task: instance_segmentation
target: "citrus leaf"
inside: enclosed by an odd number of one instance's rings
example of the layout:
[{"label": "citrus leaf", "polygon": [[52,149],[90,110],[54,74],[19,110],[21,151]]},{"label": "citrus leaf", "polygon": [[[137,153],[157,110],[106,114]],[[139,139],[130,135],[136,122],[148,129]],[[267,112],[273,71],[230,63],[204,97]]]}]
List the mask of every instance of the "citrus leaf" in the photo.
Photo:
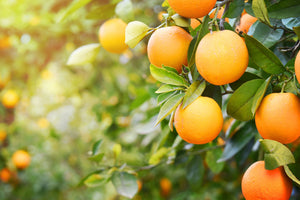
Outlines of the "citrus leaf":
[{"label": "citrus leaf", "polygon": [[91,176],[95,174],[96,174],[100,173],[104,171],[102,168],[101,170],[97,170],[90,173],[80,180],[80,181],[77,185],[78,187],[82,186],[87,179]]},{"label": "citrus leaf", "polygon": [[128,198],[133,198],[138,191],[137,178],[133,175],[126,172],[121,172],[115,171],[112,176],[111,179],[112,182],[114,186],[119,194]]},{"label": "citrus leaf", "polygon": [[183,109],[187,107],[189,105],[200,96],[204,91],[206,86],[206,82],[204,81],[194,81],[187,90],[184,97],[183,102]]},{"label": "citrus leaf", "polygon": [[225,163],[223,162],[217,162],[218,159],[221,158],[222,154],[222,149],[220,148],[215,148],[217,149],[213,149],[206,152],[205,160],[208,166],[212,172],[216,174],[220,173],[223,169],[225,165]]},{"label": "citrus leaf", "polygon": [[229,5],[229,7],[225,14],[225,18],[236,18],[240,16],[244,9],[244,0],[234,0],[236,1],[232,1]]},{"label": "citrus leaf", "polygon": [[100,49],[100,44],[96,43],[94,44],[90,44],[82,46],[73,51],[68,59],[67,64],[67,65],[71,66],[76,65],[83,65],[92,62],[96,57]]},{"label": "citrus leaf", "polygon": [[261,139],[260,142],[265,152],[264,156],[265,164],[265,168],[269,170],[271,170],[287,164],[295,163],[295,159],[291,151],[284,145],[279,142],[273,140],[265,139]]},{"label": "citrus leaf", "polygon": [[284,168],[285,172],[290,179],[295,182],[298,186],[299,188],[300,186],[300,180],[298,179],[297,178],[292,172],[287,165],[284,165]]},{"label": "citrus leaf", "polygon": [[171,149],[165,148],[167,147],[164,147],[160,148],[157,152],[152,155],[151,156],[149,160],[149,164],[152,165],[156,165],[160,162],[163,157],[167,155],[170,150]]},{"label": "citrus leaf", "polygon": [[163,65],[162,64],[162,68],[168,71],[173,72],[177,74],[179,74],[177,70],[174,68]]},{"label": "citrus leaf", "polygon": [[173,126],[175,114],[175,112],[174,110],[171,114],[171,115],[168,125],[170,129],[170,131],[172,131],[173,133],[174,127]]},{"label": "citrus leaf", "polygon": [[283,19],[281,20],[284,26],[286,26],[288,29],[293,30],[293,27],[297,27],[300,26],[300,17],[296,17],[298,18],[289,18]]},{"label": "citrus leaf", "polygon": [[234,134],[234,136],[227,141],[226,140],[226,145],[223,152],[222,157],[217,161],[219,162],[223,162],[230,159],[231,158],[247,145],[250,140],[256,135],[254,134],[258,134],[255,124],[253,121],[249,121],[240,129]]},{"label": "citrus leaf", "polygon": [[249,55],[253,63],[254,63],[261,68],[266,72],[270,74],[279,74],[285,71],[283,65],[277,56],[270,50],[254,38],[252,36],[244,35],[246,44],[248,49]]},{"label": "citrus leaf", "polygon": [[116,15],[120,18],[125,22],[129,22],[134,20],[134,13],[133,6],[131,0],[124,0],[120,2],[116,5],[115,11]]},{"label": "citrus leaf", "polygon": [[232,89],[234,90],[238,89],[241,85],[248,81],[255,79],[259,79],[262,77],[260,77],[255,74],[249,72],[245,72],[242,76],[241,78],[234,82],[229,84]]},{"label": "citrus leaf", "polygon": [[171,18],[177,26],[184,27],[188,27],[190,25],[189,20],[188,18],[185,18],[177,14],[175,14],[171,16]]},{"label": "citrus leaf", "polygon": [[293,27],[293,29],[296,34],[298,38],[299,41],[300,37],[300,26],[296,26],[298,27]]},{"label": "citrus leaf", "polygon": [[94,175],[89,176],[84,182],[85,185],[89,187],[97,187],[105,185],[110,179],[110,176],[108,175],[105,176],[97,174],[92,174]]},{"label": "citrus leaf", "polygon": [[234,118],[227,130],[225,134],[226,139],[227,138],[230,138],[235,134],[236,130],[238,127],[241,127],[246,123],[235,119]]},{"label": "citrus leaf", "polygon": [[182,77],[174,72],[169,71],[163,68],[160,68],[155,66],[151,64],[150,67],[150,71],[152,76],[157,80],[163,83],[180,86],[184,86],[187,87],[188,85],[187,81]]},{"label": "citrus leaf", "polygon": [[174,92],[164,93],[160,94],[157,98],[157,103],[160,104],[161,104],[167,101],[170,97],[174,96],[177,92],[176,91]]},{"label": "citrus leaf", "polygon": [[200,184],[202,181],[204,174],[205,171],[202,159],[200,155],[195,155],[197,156],[193,156],[193,157],[189,162],[186,168],[187,173],[186,177],[188,181],[192,184]]},{"label": "citrus leaf", "polygon": [[183,93],[175,95],[166,101],[161,108],[159,113],[158,116],[155,126],[160,123],[163,119],[173,112],[176,108],[181,102],[185,94]]},{"label": "citrus leaf", "polygon": [[252,114],[254,115],[260,104],[266,92],[271,80],[271,77],[269,77],[269,78],[265,80],[263,84],[260,86],[255,95],[253,98],[253,103],[251,109]]},{"label": "citrus leaf", "polygon": [[221,87],[219,86],[214,85],[210,84],[207,84],[205,89],[203,93],[202,92],[202,96],[205,96],[213,98],[218,104],[220,107],[221,109],[222,107],[222,94]]},{"label": "citrus leaf", "polygon": [[88,158],[90,160],[95,162],[99,162],[103,159],[104,155],[104,153],[98,153],[100,154],[96,154]]},{"label": "citrus leaf", "polygon": [[262,79],[255,79],[245,83],[236,90],[229,99],[227,106],[227,113],[231,116],[239,120],[243,121],[247,121],[252,119],[254,115],[251,111],[254,100],[254,98],[258,90],[264,82],[264,80]]},{"label": "citrus leaf", "polygon": [[98,152],[100,148],[102,143],[102,139],[101,139],[97,141],[93,144],[92,151],[92,155],[96,155]]},{"label": "citrus leaf", "polygon": [[134,48],[147,34],[149,30],[151,30],[147,25],[139,21],[132,21],[134,22],[130,22],[126,27],[125,32],[125,42],[130,48]]},{"label": "citrus leaf", "polygon": [[171,85],[167,84],[165,84],[161,86],[155,93],[165,93],[175,91],[182,90],[185,88],[178,86]]},{"label": "citrus leaf", "polygon": [[270,26],[271,26],[270,21],[268,15],[268,13],[264,0],[253,0],[252,3],[252,9],[255,15],[259,20],[260,21]]},{"label": "citrus leaf", "polygon": [[282,0],[274,4],[269,7],[268,8],[269,15],[271,18],[275,18],[280,19],[292,17],[299,17],[300,3],[300,1],[298,0]]},{"label": "citrus leaf", "polygon": [[74,13],[76,11],[82,7],[83,7],[92,1],[93,0],[76,0],[72,2],[72,3],[62,15],[58,18],[58,22],[60,22],[64,20],[70,15]]}]

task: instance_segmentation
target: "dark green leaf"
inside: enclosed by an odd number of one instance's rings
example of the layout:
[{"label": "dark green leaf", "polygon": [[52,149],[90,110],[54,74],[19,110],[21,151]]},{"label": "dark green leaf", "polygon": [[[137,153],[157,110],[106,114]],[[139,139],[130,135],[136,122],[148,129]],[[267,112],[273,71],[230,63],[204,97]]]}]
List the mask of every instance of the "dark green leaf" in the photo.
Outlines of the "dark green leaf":
[{"label": "dark green leaf", "polygon": [[166,93],[175,91],[182,90],[185,88],[177,86],[166,84],[162,85],[155,93]]},{"label": "dark green leaf", "polygon": [[271,80],[271,77],[269,77],[269,78],[265,80],[263,84],[259,87],[254,97],[253,98],[253,103],[251,109],[252,114],[254,115],[260,104],[266,92],[268,87]]},{"label": "dark green leaf", "polygon": [[240,16],[244,9],[244,0],[236,0],[232,1],[229,5],[229,8],[225,14],[225,17],[228,18],[236,18]]},{"label": "dark green leaf", "polygon": [[268,15],[268,13],[264,0],[253,0],[252,3],[252,8],[255,15],[260,21],[270,26],[270,21]]},{"label": "dark green leaf", "polygon": [[208,166],[212,172],[216,174],[220,173],[223,169],[225,164],[224,162],[217,162],[218,159],[221,158],[222,154],[222,149],[220,148],[215,148],[217,149],[210,150],[206,152],[205,160]]},{"label": "dark green leaf", "polygon": [[114,186],[119,194],[126,197],[131,198],[133,198],[138,191],[137,178],[133,175],[126,172],[121,172],[115,171],[112,176],[111,179]]},{"label": "dark green leaf", "polygon": [[264,156],[265,164],[265,168],[269,170],[271,170],[287,164],[295,163],[295,160],[293,155],[291,151],[284,145],[279,142],[273,140],[265,139],[261,139],[260,141],[263,148],[265,152]]},{"label": "dark green leaf", "polygon": [[238,89],[241,85],[248,81],[255,79],[259,79],[262,77],[260,77],[255,74],[249,72],[245,72],[240,79],[232,83],[230,83],[230,87],[234,90]]},{"label": "dark green leaf", "polygon": [[200,185],[202,181],[204,173],[205,168],[204,170],[203,162],[201,156],[198,155],[194,156],[193,156],[192,160],[190,160],[187,166],[186,170],[187,174],[186,177],[188,181],[192,184],[195,184]]},{"label": "dark green leaf", "polygon": [[277,56],[270,50],[254,38],[250,36],[246,35],[243,36],[245,36],[245,40],[248,50],[251,59],[255,64],[261,68],[266,72],[272,74],[279,74],[285,71],[283,65]]},{"label": "dark green leaf", "polygon": [[203,92],[206,86],[206,82],[204,81],[195,81],[194,83],[190,85],[190,86],[187,90],[184,97],[183,102],[183,108],[187,107],[190,104],[200,96]]},{"label": "dark green leaf", "polygon": [[102,139],[99,140],[93,144],[92,151],[92,155],[96,155],[98,152],[100,148],[102,143]]},{"label": "dark green leaf", "polygon": [[188,85],[187,81],[185,79],[174,72],[169,71],[163,68],[160,68],[155,66],[151,64],[150,67],[150,71],[152,76],[157,80],[163,83],[179,86],[183,86],[187,87]]},{"label": "dark green leaf", "polygon": [[268,8],[269,16],[272,18],[283,19],[281,18],[299,17],[300,3],[300,1],[298,0],[282,0],[274,4],[269,7]]},{"label": "dark green leaf", "polygon": [[156,125],[158,124],[165,118],[174,111],[181,102],[185,94],[183,93],[181,94],[179,94],[175,95],[168,100],[163,105],[160,110],[156,123]]},{"label": "dark green leaf", "polygon": [[298,179],[297,178],[292,172],[287,165],[284,165],[284,168],[285,172],[290,179],[295,182],[298,186],[299,188],[300,186],[300,180]]},{"label": "dark green leaf", "polygon": [[217,102],[221,109],[222,107],[222,92],[220,86],[213,85],[211,84],[207,84],[205,89],[202,95],[203,96],[211,97],[212,98]]},{"label": "dark green leaf", "polygon": [[228,160],[234,156],[236,154],[243,148],[247,145],[250,140],[256,135],[254,134],[258,134],[255,124],[253,121],[249,121],[251,122],[247,122],[245,126],[244,126],[234,134],[234,136],[226,142],[226,145],[221,158],[217,161],[220,162],[222,162]]},{"label": "dark green leaf", "polygon": [[254,115],[253,115],[252,111],[251,111],[254,100],[254,98],[258,90],[264,82],[264,80],[262,79],[255,79],[245,83],[234,92],[230,98],[227,105],[227,113],[231,116],[239,120],[243,121],[247,121],[253,118]]}]

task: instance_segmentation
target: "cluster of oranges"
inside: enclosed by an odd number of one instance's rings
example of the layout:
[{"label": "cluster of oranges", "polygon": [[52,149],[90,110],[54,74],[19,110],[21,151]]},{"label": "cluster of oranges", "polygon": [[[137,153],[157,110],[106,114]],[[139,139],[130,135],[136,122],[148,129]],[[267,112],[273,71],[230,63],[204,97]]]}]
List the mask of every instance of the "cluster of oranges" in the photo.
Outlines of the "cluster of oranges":
[{"label": "cluster of oranges", "polygon": [[[236,33],[247,33],[252,24],[258,20],[244,11],[236,28],[236,32],[228,30],[218,31],[212,31],[203,37],[198,46],[195,55],[195,62],[198,72],[204,80],[213,85],[224,85],[237,81],[244,73],[248,66],[249,55],[244,39]],[[287,144],[297,140],[300,136],[300,99],[295,95],[291,93],[273,93],[264,97],[255,115],[255,122],[259,133],[265,139],[275,140],[283,144]],[[213,98],[200,96],[184,109],[181,104],[176,110],[174,118],[174,124],[177,131],[181,138],[187,142],[195,144],[204,144],[212,141],[218,136],[223,126],[223,115],[220,107]],[[182,65],[188,66],[188,50],[193,37],[183,28],[176,26],[168,26],[157,29],[150,37],[147,48],[147,53],[150,63],[158,67],[167,66],[176,69],[178,73],[182,73]],[[278,168],[273,170],[265,170],[264,161],[260,161],[253,164],[246,172],[242,181],[242,190],[244,195],[247,200],[262,199],[288,199],[291,194],[292,188],[292,184],[285,174],[282,168]],[[178,0],[168,0],[169,5],[175,12],[184,17],[191,19],[191,26],[194,30],[200,23],[202,18],[208,14],[211,19],[217,14],[216,18],[221,18],[225,9],[220,8],[218,13],[212,11],[216,4],[216,0],[205,0],[201,1],[193,0],[186,1]],[[99,34],[99,40],[105,50],[114,53],[122,53],[128,48],[125,42],[125,36],[126,23],[119,19],[112,19],[107,21],[100,27]],[[295,63],[295,75],[300,82],[300,53],[298,53]],[[269,184],[265,184],[269,182],[273,189],[267,188]]]}]

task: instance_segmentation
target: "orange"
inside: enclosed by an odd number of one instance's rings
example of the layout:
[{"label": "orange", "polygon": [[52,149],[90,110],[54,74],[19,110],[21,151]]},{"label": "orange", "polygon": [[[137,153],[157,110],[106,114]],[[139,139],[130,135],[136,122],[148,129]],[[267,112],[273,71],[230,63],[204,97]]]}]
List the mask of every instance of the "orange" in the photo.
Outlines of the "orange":
[{"label": "orange", "polygon": [[159,21],[161,21],[165,18],[164,17],[163,15],[168,13],[166,11],[162,11],[160,12],[159,12],[157,17]]},{"label": "orange", "polygon": [[242,192],[246,200],[289,200],[292,190],[292,183],[290,179],[286,175],[282,167],[277,168],[273,170],[265,170],[265,161],[257,161],[250,166],[246,171],[242,179]]},{"label": "orange", "polygon": [[[222,16],[224,12],[224,8],[222,7],[221,7],[218,12],[217,15],[217,19],[221,19]],[[216,9],[214,9],[212,13],[211,11],[211,15],[210,13],[209,16],[212,20],[213,19],[216,11]],[[229,19],[227,18],[224,19],[226,20],[224,21],[229,22]]]},{"label": "orange", "polygon": [[2,104],[7,108],[14,108],[16,106],[19,101],[19,96],[15,90],[7,90],[2,97]]},{"label": "orange", "polygon": [[12,159],[13,162],[16,167],[16,168],[20,169],[24,169],[28,167],[30,163],[31,159],[30,155],[26,151],[22,150],[19,150],[17,151],[13,154]]},{"label": "orange", "polygon": [[260,134],[264,139],[268,139],[275,140],[281,143],[285,144],[290,143],[296,140],[300,135],[300,99],[295,95],[291,93],[273,93],[264,97],[259,107],[256,112],[255,117],[255,121],[257,129]]},{"label": "orange", "polygon": [[9,48],[10,46],[11,48],[11,42],[9,36],[4,36],[0,37],[0,50]]},{"label": "orange", "polygon": [[2,130],[0,130],[0,142],[2,142],[6,139],[7,135],[6,131]]},{"label": "orange", "polygon": [[237,80],[242,76],[246,69],[248,65],[248,61],[249,57],[248,52],[246,45],[244,41],[239,35],[232,31],[228,30],[222,31],[215,31],[204,36],[200,42],[197,48],[195,57],[195,61],[198,71],[203,78],[210,83],[217,85],[222,85],[226,84],[231,83]]},{"label": "orange", "polygon": [[[193,29],[197,28],[200,24],[200,23],[197,19],[193,18],[194,19],[191,19],[190,25]],[[201,18],[201,20],[202,20],[202,19]]]},{"label": "orange", "polygon": [[152,64],[158,67],[162,67],[162,65],[168,66],[174,68],[179,72],[181,72],[182,65],[187,65],[187,57],[189,45],[193,37],[183,29],[179,27],[173,26],[167,27],[161,28],[155,31],[151,36],[148,43],[147,49],[148,57],[151,63]]},{"label": "orange", "polygon": [[170,6],[175,12],[184,17],[191,18],[200,18],[206,15],[212,10],[216,3],[216,0],[168,0]]},{"label": "orange", "polygon": [[143,186],[143,182],[141,180],[137,180],[138,190],[139,193],[141,191]]},{"label": "orange", "polygon": [[300,50],[297,54],[295,62],[295,66],[294,64],[295,67],[295,71],[296,77],[299,83],[300,83]]},{"label": "orange", "polygon": [[167,178],[164,178],[160,179],[160,190],[161,188],[160,192],[163,197],[168,197],[170,194],[172,188],[172,184],[170,180]]},{"label": "orange", "polygon": [[244,14],[243,14],[238,25],[236,27],[236,32],[241,32],[239,31],[246,33],[247,33],[252,25],[253,24],[257,21],[257,18],[252,16],[247,13],[246,13]]},{"label": "orange", "polygon": [[5,183],[9,182],[9,181],[11,178],[11,173],[9,169],[7,168],[3,168],[0,172],[0,177],[1,181]]},{"label": "orange", "polygon": [[195,144],[204,144],[209,142],[215,139],[218,135],[222,129],[223,123],[223,119],[222,112],[219,106],[214,99],[208,97],[204,97],[200,96],[193,102],[185,108],[183,109],[181,104],[177,109],[175,113],[174,120],[175,127],[180,137],[187,142]]},{"label": "orange", "polygon": [[120,19],[116,18],[108,20],[102,24],[99,30],[99,40],[104,49],[108,51],[108,52],[120,54],[124,52],[128,47],[125,43],[125,31],[127,24]]}]

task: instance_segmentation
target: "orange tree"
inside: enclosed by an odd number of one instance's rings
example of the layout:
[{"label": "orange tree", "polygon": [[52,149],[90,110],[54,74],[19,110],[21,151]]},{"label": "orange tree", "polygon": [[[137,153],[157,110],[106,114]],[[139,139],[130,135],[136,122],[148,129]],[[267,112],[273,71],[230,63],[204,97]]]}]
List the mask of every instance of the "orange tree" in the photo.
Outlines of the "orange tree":
[{"label": "orange tree", "polygon": [[[265,163],[261,169],[271,174],[273,170],[279,170],[285,177],[279,185],[290,184],[283,198],[276,195],[276,185],[273,189],[275,197],[280,199],[299,198],[299,169],[299,160],[300,86],[297,78],[298,60],[294,62],[299,48],[300,27],[299,14],[300,3],[293,0],[280,0],[276,1],[262,0],[241,0],[201,1],[182,1],[174,0],[164,1],[160,7],[156,7],[158,14],[163,9],[167,10],[158,24],[153,28],[147,25],[147,20],[143,18],[139,20],[139,15],[135,15],[134,8],[140,5],[135,1],[126,0],[117,2],[111,1],[104,5],[99,5],[99,12],[111,6],[114,11],[107,18],[117,17],[128,23],[125,32],[125,43],[134,51],[141,44],[147,43],[147,56],[150,62],[150,74],[156,81],[157,90],[149,95],[137,94],[133,103],[140,101],[142,106],[157,98],[158,108],[147,120],[152,125],[160,130],[158,135],[151,133],[137,141],[141,143],[147,142],[151,144],[145,149],[138,150],[144,154],[141,163],[131,163],[130,158],[122,157],[126,154],[119,144],[113,148],[114,162],[106,163],[109,156],[101,147],[105,140],[99,140],[94,144],[91,159],[98,163],[97,170],[85,177],[79,184],[88,184],[102,185],[111,181],[118,193],[123,196],[136,199],[148,199],[159,198],[155,192],[149,191],[152,182],[158,182],[152,178],[152,172],[167,176],[175,182],[176,190],[171,193],[172,199],[221,199],[226,195],[231,199],[243,198],[240,189],[240,180],[247,167],[255,161],[264,159]],[[95,60],[86,58],[101,51],[101,43],[94,46],[88,45],[75,50],[69,58],[69,64],[74,65]],[[247,193],[252,193],[261,189],[259,185],[246,186],[248,182],[244,180],[243,188],[256,187],[243,192],[246,199],[254,199],[259,197],[247,197]],[[224,118],[234,118],[228,129],[221,131]],[[137,179],[143,182],[143,188],[138,192]],[[191,27],[190,20],[199,20],[198,26]],[[260,191],[266,193],[258,198],[266,199],[270,198],[267,191]],[[227,188],[222,191],[217,190],[228,185],[233,184],[234,189]],[[261,180],[269,188],[273,187],[272,182]],[[291,182],[294,181],[294,192],[292,198]],[[261,171],[252,176],[259,176],[265,172]],[[132,112],[141,108],[134,106]],[[78,3],[71,6],[85,6]],[[152,123],[152,116],[157,119]],[[218,15],[219,10],[223,15]],[[132,128],[136,125],[131,123]]]}]

